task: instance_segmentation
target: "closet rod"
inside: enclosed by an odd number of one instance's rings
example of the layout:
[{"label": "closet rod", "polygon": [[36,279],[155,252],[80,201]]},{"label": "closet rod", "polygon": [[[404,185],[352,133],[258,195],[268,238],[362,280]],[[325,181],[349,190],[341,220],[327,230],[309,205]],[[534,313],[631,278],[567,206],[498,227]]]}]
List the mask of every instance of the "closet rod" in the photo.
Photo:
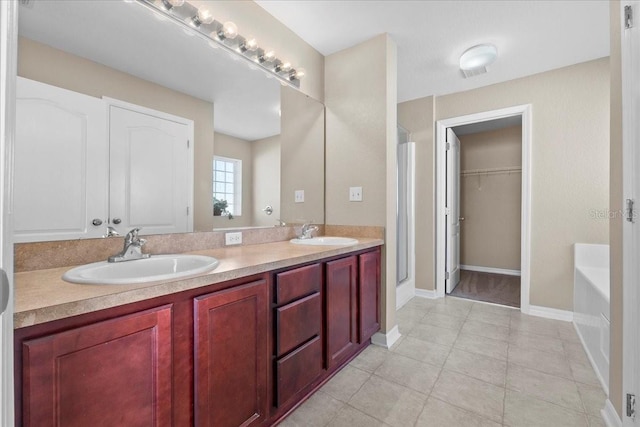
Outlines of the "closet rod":
[{"label": "closet rod", "polygon": [[481,169],[467,170],[461,171],[461,176],[466,176],[487,175],[507,174],[516,173],[521,173],[522,167],[506,167],[504,168],[493,168]]}]

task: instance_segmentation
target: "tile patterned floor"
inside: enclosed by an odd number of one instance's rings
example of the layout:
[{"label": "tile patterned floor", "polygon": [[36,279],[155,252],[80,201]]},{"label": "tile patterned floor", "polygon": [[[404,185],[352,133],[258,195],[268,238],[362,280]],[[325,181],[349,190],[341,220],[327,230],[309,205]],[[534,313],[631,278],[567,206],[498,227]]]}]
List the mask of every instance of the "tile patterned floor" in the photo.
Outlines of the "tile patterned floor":
[{"label": "tile patterned floor", "polygon": [[397,320],[402,337],[391,350],[370,346],[279,425],[286,427],[362,426],[429,427],[501,426],[518,427],[588,427],[605,426],[599,414],[606,398],[571,323],[550,320],[524,315],[513,309],[449,297],[437,300],[414,298],[397,313]]}]

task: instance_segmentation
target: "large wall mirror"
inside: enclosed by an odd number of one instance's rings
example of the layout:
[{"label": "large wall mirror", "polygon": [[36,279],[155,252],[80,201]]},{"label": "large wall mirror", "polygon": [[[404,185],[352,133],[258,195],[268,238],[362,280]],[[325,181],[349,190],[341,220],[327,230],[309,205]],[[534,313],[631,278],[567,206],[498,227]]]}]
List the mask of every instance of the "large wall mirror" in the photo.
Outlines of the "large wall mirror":
[{"label": "large wall mirror", "polygon": [[[188,180],[193,195],[187,208],[192,231],[267,226],[309,220],[324,223],[324,108],[321,103],[288,86],[215,44],[196,36],[185,27],[165,18],[145,5],[129,1],[35,1],[19,8],[19,27],[18,76],[97,99],[139,106],[143,116],[148,109],[192,126],[192,170]],[[33,204],[33,212],[44,210],[43,217],[64,205],[75,204],[82,210],[84,200],[70,200],[71,191],[48,200],[46,207],[35,198],[23,197],[25,192],[31,193],[37,183],[55,179],[56,167],[51,160],[50,166],[16,170],[16,177],[25,177],[22,184],[15,187],[16,196]],[[81,226],[73,238],[94,237],[107,232],[107,225],[126,233],[123,224],[112,222],[117,215],[108,211],[100,217],[84,212],[87,224]],[[143,153],[129,153],[132,159],[147,159],[158,171],[157,177],[148,172],[140,182],[155,182],[157,192],[170,185],[167,177],[170,167],[161,166]],[[83,153],[68,154],[61,167],[70,170]],[[131,189],[123,203],[139,201],[144,210],[144,198]],[[107,205],[118,196],[102,188],[99,192]],[[52,238],[29,237],[18,241],[56,240],[55,229]],[[66,154],[62,143],[51,150],[55,155]],[[106,136],[113,138],[117,133],[107,123]],[[104,114],[113,115],[108,104]],[[48,115],[53,124],[62,122]],[[82,227],[94,234],[83,234]],[[16,146],[22,144],[18,134]],[[130,168],[136,169],[138,164],[131,163]],[[77,170],[92,169],[90,165]]]}]

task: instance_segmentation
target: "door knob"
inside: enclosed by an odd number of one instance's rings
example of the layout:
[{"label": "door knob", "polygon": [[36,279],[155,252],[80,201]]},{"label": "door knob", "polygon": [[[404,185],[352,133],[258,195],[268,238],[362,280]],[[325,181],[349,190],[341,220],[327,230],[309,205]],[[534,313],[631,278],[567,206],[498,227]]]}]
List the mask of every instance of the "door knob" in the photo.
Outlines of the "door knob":
[{"label": "door knob", "polygon": [[264,209],[262,209],[266,214],[267,215],[271,215],[273,213],[273,209],[271,205],[267,205]]},{"label": "door knob", "polygon": [[465,218],[464,217],[460,217],[457,219],[461,222],[465,220]]},{"label": "door knob", "polygon": [[112,221],[113,223],[117,225],[121,223],[121,219],[119,218],[114,218]]},{"label": "door knob", "polygon": [[97,218],[96,218],[92,220],[92,225],[97,226],[103,225],[101,224],[103,223],[101,219]]}]

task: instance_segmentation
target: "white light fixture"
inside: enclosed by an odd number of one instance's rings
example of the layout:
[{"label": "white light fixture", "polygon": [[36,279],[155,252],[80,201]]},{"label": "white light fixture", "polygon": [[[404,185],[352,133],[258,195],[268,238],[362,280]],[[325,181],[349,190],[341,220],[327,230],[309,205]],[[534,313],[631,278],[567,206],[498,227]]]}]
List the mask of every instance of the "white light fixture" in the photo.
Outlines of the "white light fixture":
[{"label": "white light fixture", "polygon": [[[238,33],[238,27],[233,22],[229,21],[223,23],[214,19],[213,12],[209,5],[203,4],[196,5],[193,0],[135,0],[135,3],[141,4],[152,9],[161,16],[171,18],[175,22],[184,26],[183,30],[189,35],[197,35],[204,38],[214,48],[221,47],[235,59],[243,59],[252,64],[258,64],[260,69],[266,72],[268,77],[276,77],[283,83],[298,88],[300,87],[300,80],[305,74],[305,70],[299,67],[295,68],[290,62],[279,60],[273,50],[261,48],[254,37],[244,37]],[[249,66],[254,69],[254,65]]]},{"label": "white light fixture", "polygon": [[497,57],[497,47],[491,44],[480,44],[467,49],[461,56],[459,62],[459,66],[466,78],[479,74],[486,73],[487,71],[486,67],[495,61]]}]

